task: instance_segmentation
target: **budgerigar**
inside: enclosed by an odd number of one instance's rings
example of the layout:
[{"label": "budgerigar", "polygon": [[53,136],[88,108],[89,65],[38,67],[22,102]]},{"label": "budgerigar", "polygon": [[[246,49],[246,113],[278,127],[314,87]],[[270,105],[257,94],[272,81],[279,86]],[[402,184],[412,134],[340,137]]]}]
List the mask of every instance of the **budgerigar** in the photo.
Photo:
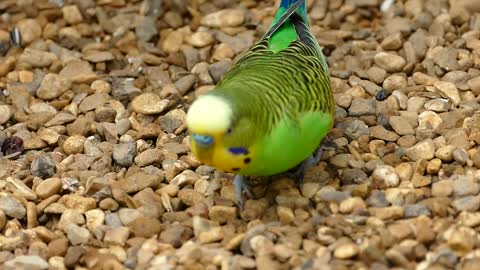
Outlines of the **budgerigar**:
[{"label": "budgerigar", "polygon": [[244,176],[270,176],[286,172],[297,167],[300,181],[307,164],[318,161],[313,158],[321,142],[333,125],[334,119],[334,103],[326,60],[319,45],[310,30],[305,1],[295,0],[282,0],[268,32],[238,60],[211,91],[197,98],[190,107],[186,118],[192,152],[201,162],[227,172],[236,173],[234,181],[237,205],[243,206],[242,191],[248,191]]}]

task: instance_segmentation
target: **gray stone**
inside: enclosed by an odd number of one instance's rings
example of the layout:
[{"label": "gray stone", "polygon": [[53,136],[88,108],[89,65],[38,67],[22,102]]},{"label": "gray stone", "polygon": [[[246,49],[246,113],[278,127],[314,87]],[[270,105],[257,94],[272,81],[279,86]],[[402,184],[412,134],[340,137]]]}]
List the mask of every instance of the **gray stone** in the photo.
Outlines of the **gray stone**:
[{"label": "gray stone", "polygon": [[408,218],[411,217],[417,217],[421,215],[430,216],[431,214],[430,210],[424,205],[422,204],[414,204],[412,205],[406,205],[404,208],[404,216]]},{"label": "gray stone", "polygon": [[90,236],[88,229],[79,226],[75,224],[70,224],[66,227],[65,231],[70,242],[74,245],[79,245],[87,243],[88,240]]},{"label": "gray stone", "polygon": [[225,59],[211,65],[210,64],[209,72],[215,83],[217,83],[221,78],[230,68],[230,67],[232,64],[230,60]]},{"label": "gray stone", "polygon": [[368,180],[368,177],[366,173],[360,169],[356,168],[352,168],[354,169],[344,169],[340,177],[343,185],[358,184],[364,183],[364,182]]},{"label": "gray stone", "polygon": [[20,256],[15,256],[15,258],[6,262],[5,263],[5,269],[19,269],[40,270],[47,269],[49,268],[49,264],[42,258],[38,256],[27,256],[24,255]]},{"label": "gray stone", "polygon": [[381,87],[374,83],[370,81],[366,80],[361,80],[360,82],[359,80],[359,85],[363,87],[367,93],[373,96],[375,96],[378,92],[382,90],[382,87]]},{"label": "gray stone", "polygon": [[18,219],[22,219],[24,218],[26,213],[26,209],[21,202],[20,202],[14,198],[9,195],[5,195],[0,197],[0,210],[1,210],[8,216]]},{"label": "gray stone", "polygon": [[348,116],[348,112],[344,109],[338,106],[335,106],[335,120],[336,122],[347,117]]},{"label": "gray stone", "polygon": [[464,211],[473,212],[477,211],[480,207],[480,196],[467,196],[455,200],[452,202],[452,206],[458,211]]},{"label": "gray stone", "polygon": [[477,183],[469,179],[463,179],[459,179],[453,182],[454,192],[455,197],[460,197],[470,195],[477,195],[480,189],[480,185]]},{"label": "gray stone", "polygon": [[115,78],[113,79],[112,88],[112,95],[114,99],[119,101],[125,104],[129,102],[142,93],[142,91],[134,86],[133,82],[134,81],[128,78],[126,79]]},{"label": "gray stone", "polygon": [[374,115],[376,111],[376,105],[375,100],[371,99],[356,98],[355,100],[354,98],[349,109],[349,115],[352,116],[357,116]]},{"label": "gray stone", "polygon": [[107,103],[110,98],[107,94],[103,93],[96,93],[89,96],[85,97],[79,105],[79,109],[81,112],[85,112],[89,111],[94,110],[98,107],[99,107]]},{"label": "gray stone", "polygon": [[55,162],[52,157],[48,154],[43,154],[35,159],[32,163],[30,168],[32,175],[45,179],[52,177],[55,173],[56,169],[55,164]]},{"label": "gray stone", "polygon": [[[153,66],[145,68],[145,73],[147,76],[152,86],[152,87],[161,89],[162,88],[168,84],[172,83],[172,80],[167,70],[163,69],[165,68],[161,66]],[[135,89],[141,93],[141,90],[137,89],[134,87],[132,82],[130,81],[125,81],[124,83],[128,83],[129,87],[124,89],[124,90],[128,90],[129,92]]]},{"label": "gray stone", "polygon": [[117,212],[119,213],[119,217],[121,221],[122,224],[126,226],[138,218],[143,217],[143,215],[139,210],[135,209],[126,208],[122,208]]},{"label": "gray stone", "polygon": [[365,135],[369,135],[369,131],[370,133],[368,126],[362,121],[357,119],[347,124],[345,128],[344,133],[349,139],[354,140],[358,139],[360,136]]},{"label": "gray stone", "polygon": [[321,192],[316,194],[320,196],[318,198],[323,201],[332,202],[340,202],[350,197],[350,195],[348,192],[338,191],[327,191],[325,192]]},{"label": "gray stone", "polygon": [[143,16],[141,21],[135,28],[136,35],[138,39],[144,42],[148,42],[150,40],[156,35],[159,33],[155,24],[155,18],[153,17],[147,16]]},{"label": "gray stone", "polygon": [[118,213],[113,213],[109,212],[111,213],[106,213],[105,220],[105,224],[110,227],[115,228],[121,227],[122,225],[122,221],[121,221],[119,216]]},{"label": "gray stone", "polygon": [[179,109],[175,109],[158,118],[158,122],[160,126],[164,131],[168,133],[172,133],[178,128],[183,125],[185,121],[186,115],[184,111]]},{"label": "gray stone", "polygon": [[[186,66],[188,70],[192,70],[197,63],[199,63],[200,59],[199,52],[197,49],[188,47],[183,49],[182,50],[185,57]],[[207,65],[207,71],[208,69],[208,63]],[[210,75],[207,76],[210,77]],[[211,78],[210,81],[211,83]]]},{"label": "gray stone", "polygon": [[185,94],[192,88],[196,81],[196,76],[192,74],[180,78],[178,81],[175,82],[175,86],[181,95],[183,95]]},{"label": "gray stone", "polygon": [[223,43],[227,43],[235,52],[239,54],[240,53],[251,46],[255,41],[254,33],[253,31],[249,31],[241,32],[240,33],[235,35],[236,36],[231,36],[223,32],[218,31],[220,32],[217,32],[215,38],[219,41]]},{"label": "gray stone", "polygon": [[131,142],[127,143],[117,144],[113,146],[113,153],[112,157],[116,164],[124,167],[128,167],[132,164],[137,152],[136,144],[134,142]]},{"label": "gray stone", "polygon": [[385,193],[383,191],[379,190],[374,190],[366,201],[369,206],[376,207],[385,207],[389,206],[389,202],[386,199]]}]

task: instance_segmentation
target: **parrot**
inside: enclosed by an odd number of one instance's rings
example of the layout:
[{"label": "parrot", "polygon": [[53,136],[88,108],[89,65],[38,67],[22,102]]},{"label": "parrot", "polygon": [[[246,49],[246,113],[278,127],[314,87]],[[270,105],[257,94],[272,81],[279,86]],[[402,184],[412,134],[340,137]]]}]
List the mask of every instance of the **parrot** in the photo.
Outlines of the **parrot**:
[{"label": "parrot", "polygon": [[327,62],[321,48],[310,29],[305,0],[282,0],[268,31],[243,54],[238,59],[210,91],[196,98],[187,110],[186,122],[192,154],[201,162],[224,172],[234,174],[233,182],[237,207],[243,208],[243,193],[252,199],[252,194],[248,186],[247,177],[269,177],[297,169],[294,174],[297,185],[303,180],[305,169],[320,160],[322,141],[334,124],[335,108]]}]

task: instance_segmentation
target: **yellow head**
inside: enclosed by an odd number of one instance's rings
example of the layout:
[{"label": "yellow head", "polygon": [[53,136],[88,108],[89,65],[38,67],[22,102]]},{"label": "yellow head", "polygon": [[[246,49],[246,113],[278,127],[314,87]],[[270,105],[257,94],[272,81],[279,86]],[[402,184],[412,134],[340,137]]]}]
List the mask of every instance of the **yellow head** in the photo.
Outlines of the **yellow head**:
[{"label": "yellow head", "polygon": [[250,149],[243,145],[235,145],[235,140],[232,141],[232,137],[234,128],[234,112],[227,100],[219,96],[211,95],[205,95],[198,98],[192,105],[188,111],[186,121],[190,136],[190,142],[193,154],[202,162],[225,172],[239,172],[250,163],[252,154]]}]

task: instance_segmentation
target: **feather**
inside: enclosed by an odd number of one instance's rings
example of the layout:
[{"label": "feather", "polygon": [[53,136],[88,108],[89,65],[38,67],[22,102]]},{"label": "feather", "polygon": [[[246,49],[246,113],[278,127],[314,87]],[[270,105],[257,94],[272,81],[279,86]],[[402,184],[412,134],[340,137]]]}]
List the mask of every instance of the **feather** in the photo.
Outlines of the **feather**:
[{"label": "feather", "polygon": [[[304,1],[297,1],[297,2],[289,7],[288,8],[283,14],[281,14],[280,18],[274,22],[270,28],[264,35],[261,39],[269,39],[273,33],[274,33],[294,14],[298,9],[303,2]],[[284,2],[290,2],[289,1],[282,1],[281,6],[284,6]]]}]

